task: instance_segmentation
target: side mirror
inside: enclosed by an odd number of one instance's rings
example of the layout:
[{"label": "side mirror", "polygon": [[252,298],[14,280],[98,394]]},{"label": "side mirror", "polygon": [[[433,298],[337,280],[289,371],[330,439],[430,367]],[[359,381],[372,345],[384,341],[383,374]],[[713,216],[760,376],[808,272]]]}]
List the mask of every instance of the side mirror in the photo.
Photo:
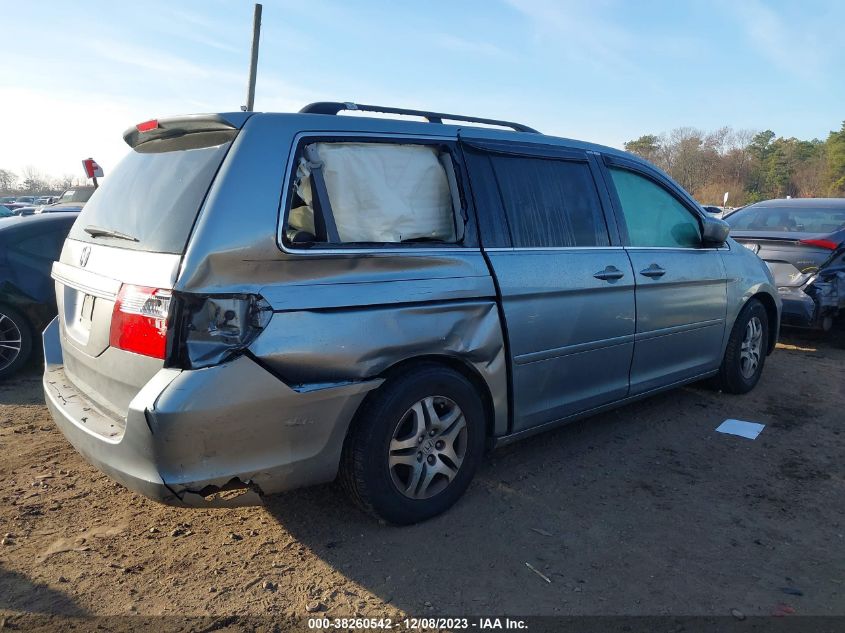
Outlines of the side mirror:
[{"label": "side mirror", "polygon": [[705,246],[718,247],[723,246],[729,236],[730,226],[727,222],[717,218],[704,216],[702,219],[703,223],[702,240]]}]

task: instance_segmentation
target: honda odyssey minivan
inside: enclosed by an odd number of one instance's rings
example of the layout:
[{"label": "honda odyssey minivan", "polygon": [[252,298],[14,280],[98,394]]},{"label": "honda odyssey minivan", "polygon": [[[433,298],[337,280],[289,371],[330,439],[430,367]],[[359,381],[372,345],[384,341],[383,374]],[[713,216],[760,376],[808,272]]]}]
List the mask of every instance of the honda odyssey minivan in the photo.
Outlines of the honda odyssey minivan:
[{"label": "honda odyssey minivan", "polygon": [[[769,270],[752,252],[730,240],[726,223],[711,217],[668,176],[635,156],[606,147],[543,135],[519,123],[349,103],[316,103],[293,115],[242,112],[147,120],[124,133],[131,152],[95,192],[76,221],[53,272],[59,315],[44,332],[46,400],[57,425],[85,458],[128,487],[165,503],[192,506],[253,503],[264,495],[339,478],[360,507],[398,525],[418,522],[448,509],[466,490],[486,449],[686,383],[712,377],[727,393],[745,393],[755,386],[777,338],[781,307]],[[348,110],[422,117],[414,121],[340,114]]]}]

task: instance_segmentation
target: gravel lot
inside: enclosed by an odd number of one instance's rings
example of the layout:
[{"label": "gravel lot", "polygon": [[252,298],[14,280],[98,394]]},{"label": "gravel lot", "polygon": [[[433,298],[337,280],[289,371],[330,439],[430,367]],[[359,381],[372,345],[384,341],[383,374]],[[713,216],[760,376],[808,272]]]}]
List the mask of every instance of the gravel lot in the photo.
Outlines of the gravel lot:
[{"label": "gravel lot", "polygon": [[[833,336],[786,338],[768,360],[760,385],[742,398],[691,386],[536,437],[490,454],[465,498],[450,512],[425,524],[401,529],[381,524],[359,513],[333,485],[273,497],[264,507],[230,510],[184,510],[158,505],[122,488],[83,462],[55,428],[43,403],[38,366],[0,386],[0,477],[0,615],[10,627],[25,614],[46,614],[56,618],[91,615],[209,615],[221,618],[210,628],[221,628],[229,615],[307,616],[306,606],[329,616],[519,614],[730,615],[733,609],[749,616],[781,613],[845,615],[845,331]],[[754,441],[713,432],[728,417],[766,423],[766,430]]]}]

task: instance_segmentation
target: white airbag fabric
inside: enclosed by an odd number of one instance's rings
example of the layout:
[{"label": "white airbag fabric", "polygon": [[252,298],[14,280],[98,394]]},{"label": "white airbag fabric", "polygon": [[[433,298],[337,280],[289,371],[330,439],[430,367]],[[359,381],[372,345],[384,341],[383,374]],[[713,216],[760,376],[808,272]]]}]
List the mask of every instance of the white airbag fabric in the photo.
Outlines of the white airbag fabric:
[{"label": "white airbag fabric", "polygon": [[[455,222],[451,194],[446,173],[439,160],[437,149],[429,146],[368,143],[318,143],[317,148],[323,171],[327,191],[341,242],[399,242],[412,239],[427,238],[446,241],[455,241]],[[312,201],[302,196],[308,204]]]}]

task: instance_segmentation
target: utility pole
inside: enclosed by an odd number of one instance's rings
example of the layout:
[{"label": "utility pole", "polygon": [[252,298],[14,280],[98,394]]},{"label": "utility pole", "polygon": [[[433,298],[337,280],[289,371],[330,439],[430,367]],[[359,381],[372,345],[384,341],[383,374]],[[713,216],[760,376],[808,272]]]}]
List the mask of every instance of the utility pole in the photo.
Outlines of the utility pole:
[{"label": "utility pole", "polygon": [[254,9],[253,32],[251,51],[251,55],[248,84],[247,98],[246,105],[240,108],[245,111],[252,111],[254,107],[256,77],[259,49],[262,9],[262,4],[256,3]]}]

